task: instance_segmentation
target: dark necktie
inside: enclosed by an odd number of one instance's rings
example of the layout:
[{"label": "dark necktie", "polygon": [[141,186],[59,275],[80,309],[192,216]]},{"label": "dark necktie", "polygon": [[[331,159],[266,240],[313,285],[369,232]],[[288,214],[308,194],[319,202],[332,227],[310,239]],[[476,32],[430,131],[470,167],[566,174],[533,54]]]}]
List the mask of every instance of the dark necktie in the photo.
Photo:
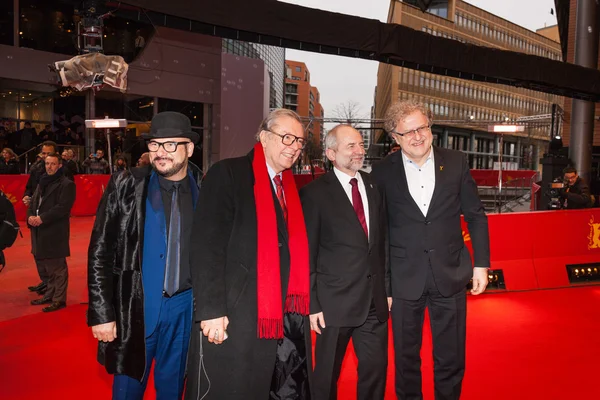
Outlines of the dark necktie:
[{"label": "dark necktie", "polygon": [[350,181],[352,188],[352,199],[353,207],[368,239],[368,232],[362,199],[358,187],[358,182],[356,178],[352,178]]},{"label": "dark necktie", "polygon": [[273,179],[276,185],[276,194],[283,213],[284,218],[287,224],[288,217],[287,210],[287,208],[285,202],[283,191],[283,185],[281,177],[277,174]]},{"label": "dark necktie", "polygon": [[180,247],[181,231],[181,218],[179,196],[180,183],[173,184],[172,193],[170,219],[168,235],[167,252],[165,273],[164,286],[164,290],[167,295],[171,296],[176,293],[179,288],[180,278],[180,257],[181,251]]}]

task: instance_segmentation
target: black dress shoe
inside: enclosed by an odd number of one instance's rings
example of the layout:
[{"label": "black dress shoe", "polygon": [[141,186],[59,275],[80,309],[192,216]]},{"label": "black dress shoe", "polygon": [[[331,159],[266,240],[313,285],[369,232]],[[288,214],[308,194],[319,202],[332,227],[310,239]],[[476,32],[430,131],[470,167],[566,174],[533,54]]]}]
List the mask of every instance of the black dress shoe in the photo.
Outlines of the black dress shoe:
[{"label": "black dress shoe", "polygon": [[39,295],[43,295],[47,292],[47,288],[42,288],[44,289],[41,289],[37,291],[34,292]]},{"label": "black dress shoe", "polygon": [[42,309],[43,312],[51,312],[59,310],[66,307],[66,303],[62,302],[52,302],[52,304],[50,306],[43,308]]},{"label": "black dress shoe", "polygon": [[32,305],[39,305],[50,304],[52,303],[52,299],[50,298],[43,297],[43,298],[33,300],[29,303]]},{"label": "black dress shoe", "polygon": [[44,282],[40,282],[38,285],[34,286],[29,286],[28,289],[30,291],[34,291],[34,292],[38,291],[47,287],[47,284]]}]

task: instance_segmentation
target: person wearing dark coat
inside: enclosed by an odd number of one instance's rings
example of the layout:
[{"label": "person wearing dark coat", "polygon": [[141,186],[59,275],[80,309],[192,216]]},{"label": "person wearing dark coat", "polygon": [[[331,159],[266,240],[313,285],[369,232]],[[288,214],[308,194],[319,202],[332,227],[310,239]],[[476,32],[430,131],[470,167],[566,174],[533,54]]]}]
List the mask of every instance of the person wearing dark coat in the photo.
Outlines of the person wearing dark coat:
[{"label": "person wearing dark coat", "polygon": [[187,353],[191,331],[193,308],[190,272],[190,240],[193,210],[197,203],[199,187],[202,172],[188,161],[200,136],[192,131],[189,119],[181,113],[161,112],[152,119],[150,132],[142,137],[148,140],[151,165],[118,172],[112,175],[99,205],[88,251],[88,281],[89,303],[87,322],[98,344],[98,360],[110,374],[114,374],[112,399],[142,400],[151,368],[154,359],[154,380],[157,398],[168,400],[182,399]]},{"label": "person wearing dark coat", "polygon": [[72,149],[63,149],[62,155],[64,167],[69,170],[72,175],[74,176],[78,174],[79,174],[79,167],[77,163],[74,159],[74,153]]},{"label": "person wearing dark coat", "polygon": [[20,174],[19,162],[17,157],[13,150],[9,148],[4,148],[1,153],[0,162],[0,174]]},{"label": "person wearing dark coat", "polygon": [[363,165],[365,152],[364,143],[360,132],[348,125],[338,125],[328,132],[325,139],[326,155],[335,168],[304,187],[300,190],[310,248],[311,293],[310,316],[311,329],[316,332],[314,383],[313,388],[314,400],[324,400],[337,399],[337,385],[346,349],[351,338],[358,360],[358,373],[357,396],[359,400],[383,400],[385,394],[388,354],[388,320],[391,298],[390,279],[386,254],[387,223],[383,198],[368,174],[359,170]]},{"label": "person wearing dark coat", "polygon": [[[422,399],[421,348],[425,310],[428,309],[432,335],[434,366],[434,391],[436,400],[456,400],[460,398],[465,368],[466,322],[467,309],[466,286],[472,278],[471,294],[478,295],[484,292],[488,283],[488,269],[490,265],[490,251],[488,221],[474,181],[471,175],[466,155],[458,151],[432,146],[433,136],[431,129],[433,114],[427,106],[413,100],[404,100],[392,104],[385,113],[384,127],[401,149],[373,166],[371,177],[385,195],[389,230],[389,254],[392,300],[391,314],[395,356],[395,387],[398,400]],[[473,246],[473,260],[464,242],[461,221],[461,213],[466,222]]]},{"label": "person wearing dark coat", "polygon": [[591,207],[594,205],[588,184],[578,175],[576,168],[572,167],[568,167],[563,170],[564,181],[566,182],[566,186],[561,193],[564,200],[564,209],[579,209]]},{"label": "person wearing dark coat", "polygon": [[[40,159],[33,164],[30,169],[30,175],[26,185],[26,189],[22,199],[23,203],[27,206],[30,204],[31,198],[37,187],[42,176],[46,173],[45,164],[45,159],[48,154],[55,153],[57,152],[57,146],[55,142],[47,141],[41,144]],[[35,292],[41,295],[45,293],[47,286],[48,277],[46,273],[46,268],[41,265],[37,265],[37,260],[36,262],[39,277],[41,281],[37,285],[29,286],[28,290]],[[72,174],[68,168],[61,168],[61,173],[73,182]]]},{"label": "person wearing dark coat", "polygon": [[[15,212],[14,207],[11,202],[0,189],[0,224],[8,224],[14,227],[10,221],[15,221]],[[3,270],[6,264],[5,256],[3,252],[5,246],[8,246],[10,239],[4,237],[0,237],[0,272]]]},{"label": "person wearing dark coat", "polygon": [[192,241],[192,274],[196,311],[189,357],[186,399],[225,400],[310,399],[311,349],[308,318],[309,306],[309,271],[308,244],[301,205],[290,168],[299,156],[306,143],[305,133],[299,117],[291,110],[278,109],[271,112],[261,125],[254,148],[247,156],[222,160],[209,170],[203,182],[198,207],[195,214]]},{"label": "person wearing dark coat", "polygon": [[31,230],[32,252],[35,258],[37,267],[43,269],[48,278],[46,291],[43,297],[31,301],[31,305],[39,305],[50,304],[41,311],[52,312],[66,307],[68,280],[68,270],[66,259],[70,254],[69,238],[70,232],[70,212],[75,200],[75,184],[63,175],[62,158],[56,153],[49,153],[45,159],[46,173],[41,176],[39,184],[35,191],[27,211],[27,224]]}]

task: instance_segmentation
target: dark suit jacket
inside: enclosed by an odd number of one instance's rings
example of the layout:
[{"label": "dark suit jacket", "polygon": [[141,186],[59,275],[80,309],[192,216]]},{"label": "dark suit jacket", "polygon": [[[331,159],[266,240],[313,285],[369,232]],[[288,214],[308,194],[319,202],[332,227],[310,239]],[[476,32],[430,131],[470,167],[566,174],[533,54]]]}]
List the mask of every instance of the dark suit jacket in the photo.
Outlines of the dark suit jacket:
[{"label": "dark suit jacket", "polygon": [[460,218],[462,213],[468,226],[474,250],[474,267],[490,267],[489,238],[487,218],[478,195],[476,184],[471,176],[466,156],[460,152],[442,148],[434,147],[435,171],[435,186],[433,196],[426,216],[424,216],[410,194],[407,181],[401,151],[394,153],[373,167],[372,178],[385,193],[389,220],[389,246],[393,297],[416,300],[423,294],[429,265],[431,266],[438,289],[443,296],[450,296],[464,290],[472,275],[473,264],[469,253],[464,244]]},{"label": "dark suit jacket", "polygon": [[[212,166],[204,178],[194,219],[194,226],[191,241],[191,272],[196,305],[195,322],[227,316],[230,322],[228,329],[229,338],[221,345],[210,344],[204,338],[200,338],[198,324],[194,325],[188,365],[188,379],[185,399],[196,399],[198,394],[198,372],[200,348],[203,352],[203,365],[210,380],[211,389],[206,399],[268,399],[278,340],[258,339],[257,270],[257,221],[254,190],[254,176],[252,167],[253,151],[248,156],[223,160]],[[276,210],[278,230],[282,300],[282,309],[285,302],[289,277],[290,261],[287,232],[279,204],[272,189]],[[310,332],[306,328],[306,346],[310,350]],[[207,389],[201,385],[200,398]]]},{"label": "dark suit jacket", "polygon": [[386,219],[384,203],[382,196],[368,174],[360,172],[367,191],[369,219],[369,236],[368,240],[354,210],[340,182],[332,170],[322,177],[310,183],[300,191],[310,248],[311,286],[310,314],[323,312],[326,325],[344,327],[360,326],[365,322],[373,299],[375,303],[378,319],[383,322],[389,316],[386,297],[386,287],[389,287],[389,275],[386,269]]}]

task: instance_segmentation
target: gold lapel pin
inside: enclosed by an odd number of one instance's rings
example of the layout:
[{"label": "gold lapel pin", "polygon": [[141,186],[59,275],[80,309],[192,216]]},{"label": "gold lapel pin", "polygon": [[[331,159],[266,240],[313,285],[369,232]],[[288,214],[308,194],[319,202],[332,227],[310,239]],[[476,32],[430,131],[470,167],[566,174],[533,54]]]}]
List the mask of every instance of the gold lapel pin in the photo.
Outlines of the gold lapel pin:
[{"label": "gold lapel pin", "polygon": [[442,171],[443,171],[444,167],[445,166],[439,166],[439,170]]}]

